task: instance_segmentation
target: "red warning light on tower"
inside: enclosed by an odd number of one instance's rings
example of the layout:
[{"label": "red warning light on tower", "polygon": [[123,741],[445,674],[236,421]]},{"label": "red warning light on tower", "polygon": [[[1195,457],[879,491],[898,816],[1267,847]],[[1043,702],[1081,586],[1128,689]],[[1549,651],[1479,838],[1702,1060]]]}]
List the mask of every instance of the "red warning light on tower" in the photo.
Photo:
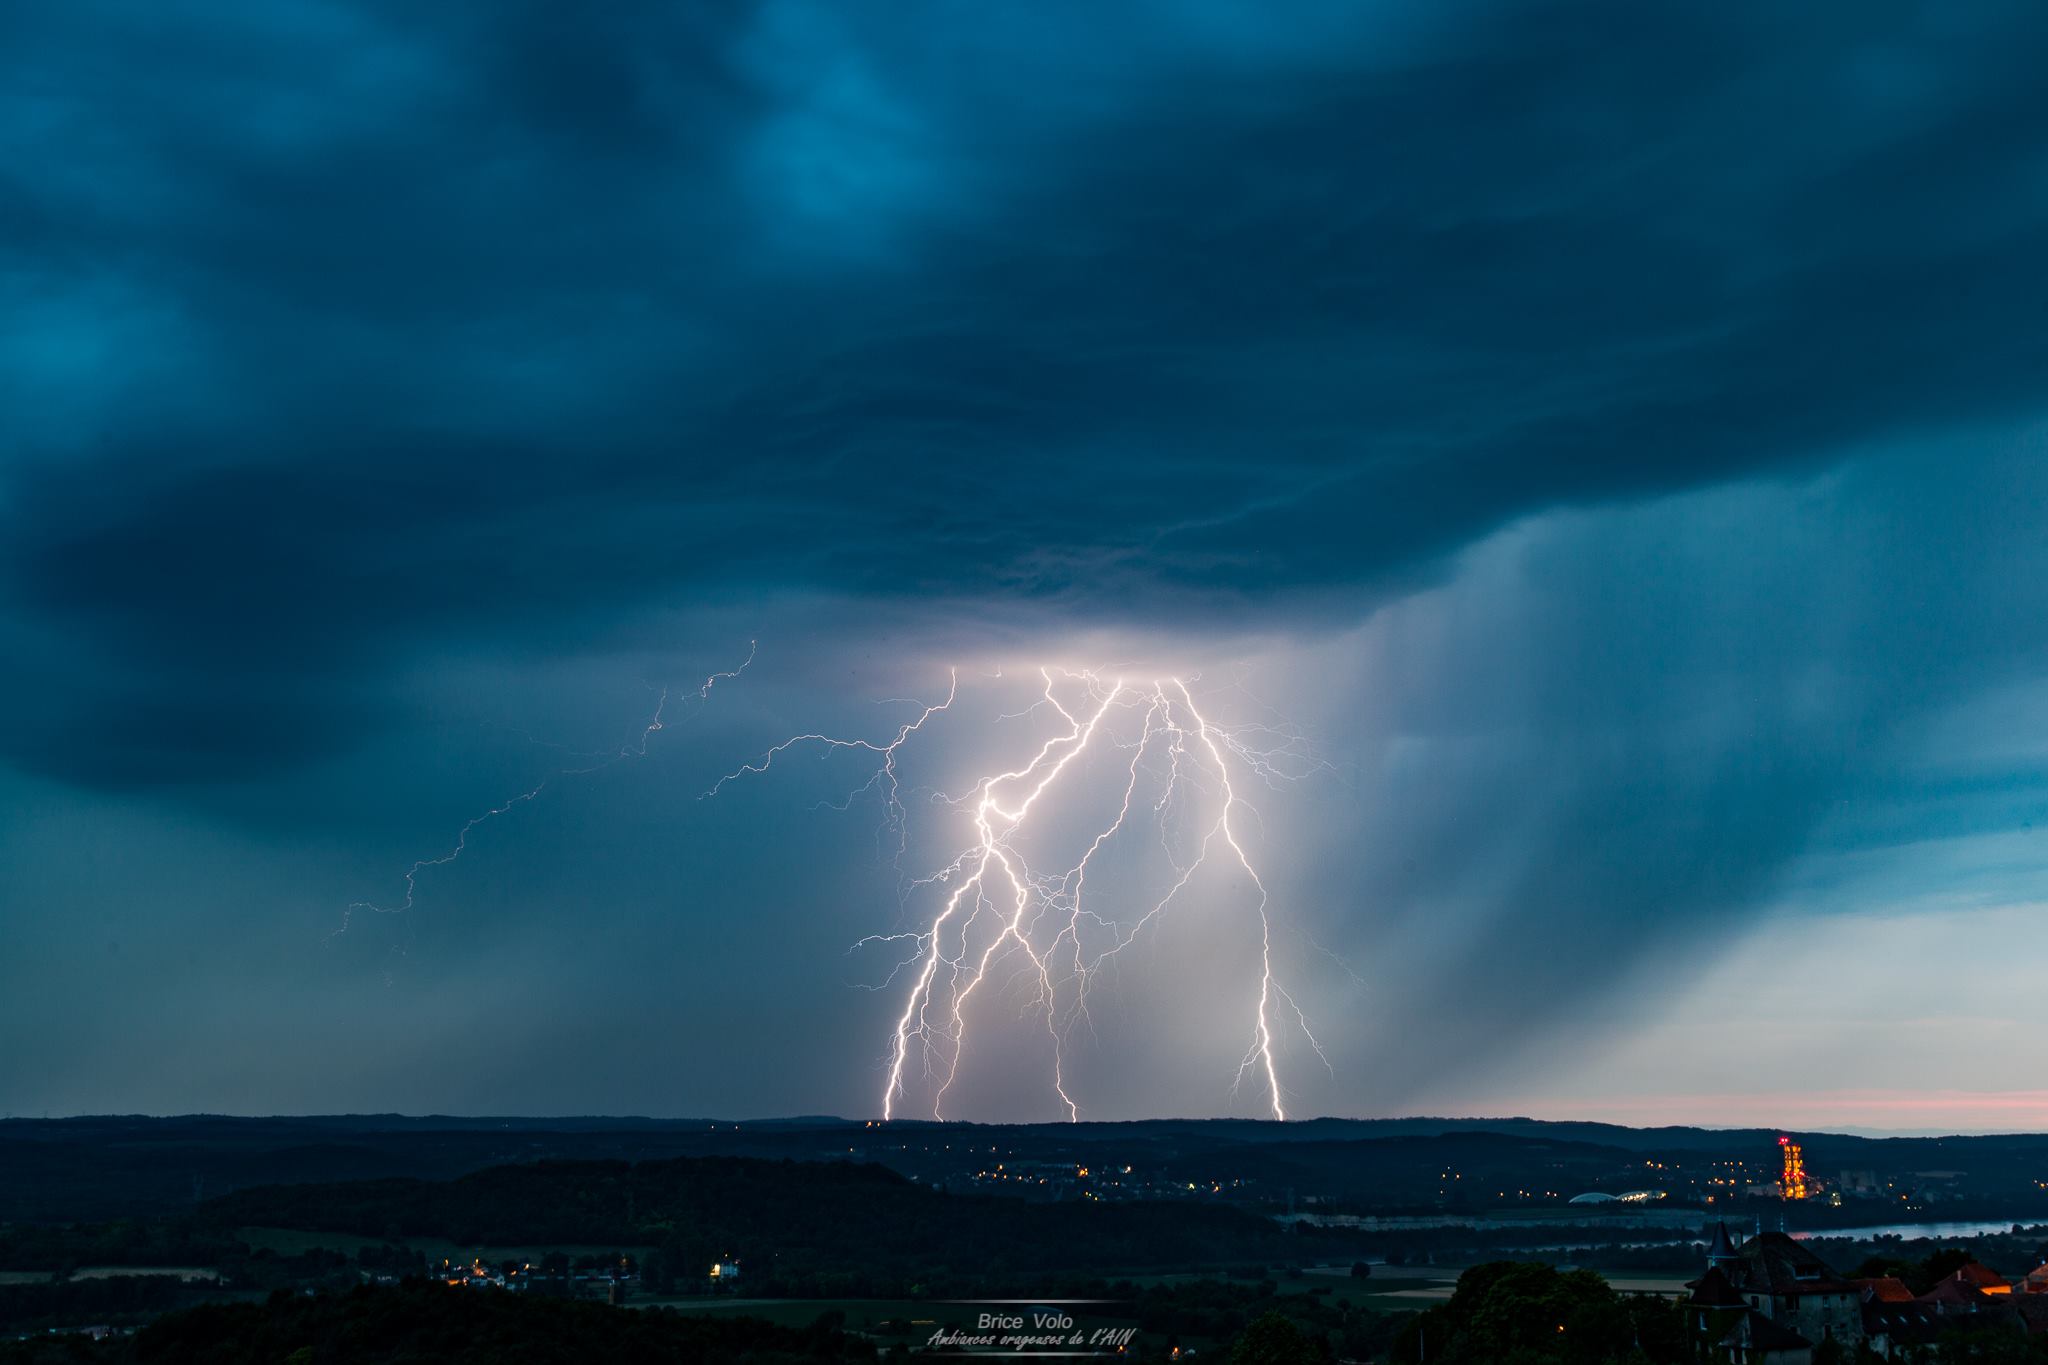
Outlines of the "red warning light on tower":
[{"label": "red warning light on tower", "polygon": [[1785,1200],[1805,1200],[1808,1196],[1807,1176],[1804,1168],[1801,1146],[1782,1134],[1778,1140],[1781,1149],[1782,1159],[1781,1190]]}]

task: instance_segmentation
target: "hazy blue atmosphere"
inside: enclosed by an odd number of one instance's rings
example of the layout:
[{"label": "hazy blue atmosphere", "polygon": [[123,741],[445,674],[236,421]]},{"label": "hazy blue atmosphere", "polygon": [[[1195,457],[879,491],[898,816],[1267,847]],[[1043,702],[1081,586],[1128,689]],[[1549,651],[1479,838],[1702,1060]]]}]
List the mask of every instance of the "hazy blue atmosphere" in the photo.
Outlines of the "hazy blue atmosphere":
[{"label": "hazy blue atmosphere", "polygon": [[[1455,3],[1308,6],[1282,26],[1259,4],[431,6],[270,0],[186,10],[77,2],[0,15],[0,975],[0,1112],[876,1113],[904,979],[863,937],[924,930],[933,902],[908,888],[974,837],[955,795],[1059,733],[1036,667],[1183,680],[1209,720],[1287,746],[1287,772],[1238,772],[1239,832],[1270,896],[1272,963],[1327,1060],[1291,1025],[1272,1044],[1289,1115],[1434,1112],[1911,1129],[2048,1128],[2042,893],[2048,862],[2048,179],[2047,8]],[[1090,1117],[1267,1112],[1240,1071],[1259,947],[1240,882],[1203,881],[1098,982],[1065,1051],[1068,1088]],[[1028,994],[1008,972],[981,998],[948,1113],[994,1119],[1061,1118]],[[704,793],[779,741],[808,731],[884,742],[949,691],[959,697],[903,750],[903,843],[861,752],[812,753]],[[1133,917],[1159,895],[1135,853],[1102,879]],[[1047,839],[1087,840],[1080,801],[1046,810]],[[1114,801],[1109,761],[1072,773]]]}]

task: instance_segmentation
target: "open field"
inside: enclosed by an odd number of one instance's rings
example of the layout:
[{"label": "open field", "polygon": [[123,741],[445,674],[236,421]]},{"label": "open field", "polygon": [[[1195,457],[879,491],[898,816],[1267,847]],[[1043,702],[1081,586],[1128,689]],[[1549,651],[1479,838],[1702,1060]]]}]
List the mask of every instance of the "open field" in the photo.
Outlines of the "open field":
[{"label": "open field", "polygon": [[[143,1267],[107,1265],[80,1268],[69,1275],[71,1280],[99,1280],[123,1277],[174,1277],[187,1282],[211,1282],[220,1279],[220,1273],[214,1269],[199,1267]],[[42,1284],[52,1281],[53,1272],[41,1270],[0,1272],[0,1285]]]},{"label": "open field", "polygon": [[79,1269],[70,1277],[75,1280],[91,1280],[121,1277],[174,1277],[189,1282],[218,1280],[221,1276],[217,1270],[198,1267],[150,1267],[94,1266]]},{"label": "open field", "polygon": [[618,1252],[641,1257],[653,1249],[642,1246],[588,1245],[537,1245],[517,1246],[460,1244],[448,1239],[408,1237],[392,1241],[343,1233],[246,1226],[235,1229],[235,1236],[253,1249],[267,1249],[280,1256],[298,1255],[317,1247],[353,1256],[363,1248],[378,1248],[395,1244],[423,1253],[431,1263],[445,1258],[462,1264],[476,1258],[492,1264],[506,1260],[533,1261],[557,1251],[570,1257],[607,1256]]},{"label": "open field", "polygon": [[1698,1278],[1699,1272],[1682,1275],[1660,1275],[1621,1271],[1611,1272],[1602,1271],[1603,1276],[1616,1291],[1623,1293],[1646,1293],[1678,1298],[1687,1292],[1685,1286],[1687,1280]]}]

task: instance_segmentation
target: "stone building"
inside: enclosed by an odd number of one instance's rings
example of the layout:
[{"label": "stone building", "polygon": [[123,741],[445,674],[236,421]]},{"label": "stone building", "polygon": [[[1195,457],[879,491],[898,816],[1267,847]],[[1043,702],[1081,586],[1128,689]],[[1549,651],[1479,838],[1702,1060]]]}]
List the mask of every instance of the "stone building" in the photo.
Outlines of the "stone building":
[{"label": "stone building", "polygon": [[1708,1249],[1706,1274],[1689,1284],[1688,1306],[1693,1331],[1711,1356],[1739,1365],[1809,1365],[1813,1346],[1831,1338],[1850,1348],[1864,1339],[1863,1287],[1840,1275],[1791,1236],[1776,1232],[1759,1233],[1737,1248],[1723,1223],[1717,1223]]}]

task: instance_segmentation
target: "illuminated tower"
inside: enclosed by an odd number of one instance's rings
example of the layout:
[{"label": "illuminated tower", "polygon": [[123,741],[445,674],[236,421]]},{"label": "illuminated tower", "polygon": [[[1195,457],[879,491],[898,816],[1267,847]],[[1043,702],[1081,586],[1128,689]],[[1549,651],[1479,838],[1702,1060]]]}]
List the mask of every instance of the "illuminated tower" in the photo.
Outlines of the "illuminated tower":
[{"label": "illuminated tower", "polygon": [[1781,1136],[1778,1141],[1781,1147],[1782,1161],[1781,1186],[1783,1198],[1787,1200],[1805,1200],[1808,1194],[1807,1176],[1804,1169],[1801,1146],[1786,1136]]}]

